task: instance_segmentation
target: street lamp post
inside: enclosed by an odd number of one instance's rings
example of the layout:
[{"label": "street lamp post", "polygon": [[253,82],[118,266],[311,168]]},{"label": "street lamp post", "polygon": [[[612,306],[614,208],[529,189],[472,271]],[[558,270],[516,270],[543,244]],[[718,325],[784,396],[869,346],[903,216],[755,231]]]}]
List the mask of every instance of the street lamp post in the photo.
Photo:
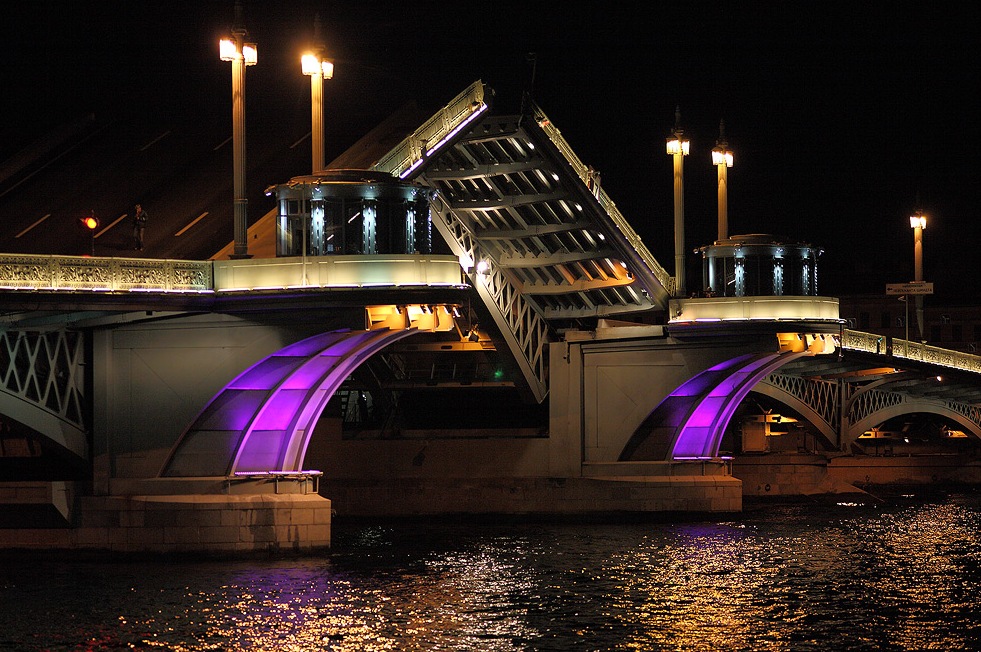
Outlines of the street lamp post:
[{"label": "street lamp post", "polygon": [[245,72],[246,66],[257,64],[257,53],[256,44],[246,42],[247,32],[242,23],[242,11],[241,2],[235,2],[235,22],[230,36],[222,39],[219,44],[221,60],[232,62],[233,159],[234,195],[234,247],[232,258],[249,258],[247,227],[248,229],[245,160],[246,156],[245,141]]},{"label": "street lamp post", "polygon": [[729,149],[724,133],[724,121],[720,120],[720,137],[712,151],[712,161],[718,171],[718,240],[722,241],[728,238],[727,188],[727,169],[733,166],[733,153]]},{"label": "street lamp post", "polygon": [[323,85],[324,80],[332,79],[333,73],[333,62],[323,57],[324,48],[321,40],[321,22],[318,14],[315,20],[314,49],[304,54],[301,59],[302,73],[311,77],[311,107],[312,173],[316,173],[324,169],[325,164],[324,153]]},{"label": "street lamp post", "polygon": [[675,262],[676,296],[682,297],[686,294],[685,289],[685,252],[683,190],[683,157],[689,154],[690,146],[690,141],[683,137],[684,133],[680,126],[680,107],[678,107],[675,114],[676,120],[674,129],[671,136],[666,141],[666,152],[673,157],[674,171],[674,198]]},{"label": "street lamp post", "polygon": [[[923,283],[923,231],[926,227],[927,219],[921,210],[917,210],[910,218],[910,225],[914,233],[914,281],[918,283]],[[916,311],[921,342],[925,342],[923,308],[923,295],[916,295],[915,299],[916,303]]]},{"label": "street lamp post", "polygon": [[904,346],[907,357],[909,356],[909,349],[908,345],[909,341],[909,327],[908,323],[909,309],[909,295],[905,295],[900,298],[904,302],[905,312],[904,322],[905,328],[905,342]]}]

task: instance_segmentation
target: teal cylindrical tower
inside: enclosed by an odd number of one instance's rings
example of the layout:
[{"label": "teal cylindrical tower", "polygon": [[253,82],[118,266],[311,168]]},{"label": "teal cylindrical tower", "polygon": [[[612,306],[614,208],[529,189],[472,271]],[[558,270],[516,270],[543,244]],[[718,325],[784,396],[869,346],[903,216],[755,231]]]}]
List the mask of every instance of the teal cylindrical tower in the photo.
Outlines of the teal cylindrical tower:
[{"label": "teal cylindrical tower", "polygon": [[764,234],[749,234],[729,237],[698,249],[702,256],[703,278],[703,295],[711,296],[816,296],[818,292],[817,262],[824,249],[805,243],[792,243],[776,236]]},{"label": "teal cylindrical tower", "polygon": [[272,186],[265,191],[267,195],[275,195],[279,206],[276,231],[277,256],[315,256],[349,254],[432,254],[432,237],[429,203],[433,191],[429,188],[402,181],[387,173],[369,170],[335,169],[292,178],[288,183]]}]

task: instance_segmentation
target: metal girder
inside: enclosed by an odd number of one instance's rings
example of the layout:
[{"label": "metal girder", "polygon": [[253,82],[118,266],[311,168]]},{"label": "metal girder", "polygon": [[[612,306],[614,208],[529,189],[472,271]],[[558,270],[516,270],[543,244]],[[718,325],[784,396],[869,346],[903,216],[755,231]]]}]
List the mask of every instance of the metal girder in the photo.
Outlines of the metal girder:
[{"label": "metal girder", "polygon": [[556,283],[525,283],[521,285],[521,293],[528,295],[559,295],[620,286],[628,286],[632,284],[632,279],[612,279],[610,280],[581,280],[566,284]]},{"label": "metal girder", "polygon": [[561,190],[556,192],[539,194],[528,194],[506,195],[502,194],[498,197],[481,200],[459,201],[451,201],[447,204],[451,210],[462,210],[475,211],[493,209],[499,209],[503,207],[511,207],[564,199],[568,197],[568,192]]},{"label": "metal girder", "polygon": [[437,230],[453,232],[451,248],[465,259],[493,266],[496,288],[508,283],[544,319],[586,318],[664,309],[671,282],[601,190],[589,188],[585,182],[586,168],[575,158],[557,130],[536,110],[536,116],[496,116],[488,114],[474,120],[453,144],[418,168],[419,179],[438,190],[433,206]]},{"label": "metal girder", "polygon": [[81,459],[87,459],[89,454],[86,417],[84,409],[84,339],[81,332],[61,330],[57,331],[0,331],[0,392],[5,414],[25,424]]},{"label": "metal girder", "polygon": [[497,263],[503,267],[510,268],[525,267],[523,268],[539,267],[543,265],[556,265],[600,258],[613,258],[617,253],[610,249],[602,249],[594,252],[560,252],[542,255],[532,254],[503,254]]},{"label": "metal girder", "polygon": [[581,231],[590,227],[590,221],[582,221],[543,225],[536,225],[521,229],[485,229],[473,235],[477,241],[487,240],[511,240],[538,237],[551,234],[574,231]]},{"label": "metal girder", "polygon": [[527,161],[520,161],[507,163],[492,163],[454,170],[450,169],[428,171],[426,175],[430,181],[439,180],[464,180],[482,177],[517,173],[539,169],[537,162]]}]

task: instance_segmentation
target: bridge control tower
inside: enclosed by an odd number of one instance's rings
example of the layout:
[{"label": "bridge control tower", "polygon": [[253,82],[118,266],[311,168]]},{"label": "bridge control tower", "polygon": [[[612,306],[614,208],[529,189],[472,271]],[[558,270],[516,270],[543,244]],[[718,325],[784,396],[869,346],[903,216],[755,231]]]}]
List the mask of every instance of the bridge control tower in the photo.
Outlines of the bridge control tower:
[{"label": "bridge control tower", "polygon": [[348,254],[432,254],[432,240],[429,203],[432,196],[432,190],[413,183],[402,181],[384,172],[353,169],[330,169],[311,175],[294,177],[287,183],[271,186],[266,191],[267,195],[275,194],[279,206],[276,225],[276,256],[314,256]]},{"label": "bridge control tower", "polygon": [[759,296],[817,296],[817,264],[824,249],[805,243],[791,243],[785,238],[764,234],[749,234],[725,238],[696,250],[702,257],[704,295],[726,297]]}]

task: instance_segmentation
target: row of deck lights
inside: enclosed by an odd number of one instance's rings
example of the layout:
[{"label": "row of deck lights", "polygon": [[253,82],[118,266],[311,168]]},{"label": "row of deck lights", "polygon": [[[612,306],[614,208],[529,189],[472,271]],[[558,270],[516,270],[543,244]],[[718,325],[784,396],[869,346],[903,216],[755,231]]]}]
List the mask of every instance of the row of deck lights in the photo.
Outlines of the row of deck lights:
[{"label": "row of deck lights", "polygon": [[[245,70],[247,66],[257,65],[257,44],[248,40],[248,34],[243,24],[241,0],[235,3],[235,20],[230,35],[219,41],[219,59],[232,62],[233,166],[234,188],[234,246],[232,258],[249,258],[247,230],[248,226],[246,189],[245,104]],[[314,40],[316,44],[313,50],[301,56],[301,72],[311,77],[312,163],[312,173],[324,169],[323,82],[333,77],[333,62],[323,56],[324,47],[321,41],[321,24],[319,14],[315,20]]]}]

